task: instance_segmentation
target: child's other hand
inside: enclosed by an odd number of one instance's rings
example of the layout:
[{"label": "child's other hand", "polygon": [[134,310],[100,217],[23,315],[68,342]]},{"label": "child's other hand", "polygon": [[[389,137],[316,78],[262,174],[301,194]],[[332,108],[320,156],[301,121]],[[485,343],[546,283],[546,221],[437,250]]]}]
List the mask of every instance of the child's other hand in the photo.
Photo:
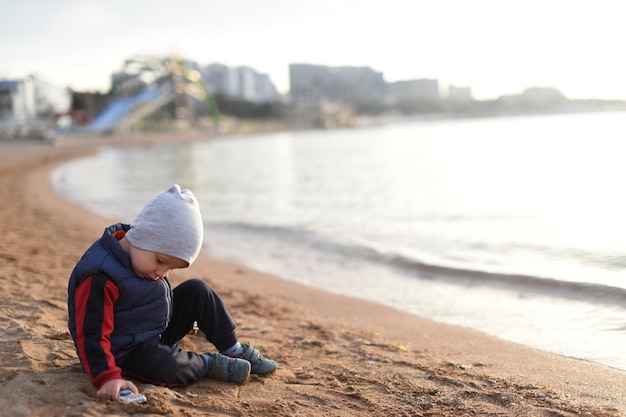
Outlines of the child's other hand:
[{"label": "child's other hand", "polygon": [[97,392],[97,398],[104,399],[116,401],[121,390],[128,389],[134,393],[138,393],[137,387],[130,381],[122,379],[116,379],[106,382]]}]

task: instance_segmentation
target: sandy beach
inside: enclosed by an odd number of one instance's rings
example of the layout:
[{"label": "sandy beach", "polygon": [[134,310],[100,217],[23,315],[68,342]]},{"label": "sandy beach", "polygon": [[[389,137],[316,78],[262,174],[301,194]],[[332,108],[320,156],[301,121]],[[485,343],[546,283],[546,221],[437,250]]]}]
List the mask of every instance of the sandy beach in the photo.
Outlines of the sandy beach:
[{"label": "sandy beach", "polygon": [[[191,416],[608,416],[626,416],[626,373],[587,362],[553,355],[496,339],[468,329],[440,324],[368,302],[337,296],[282,280],[238,265],[203,256],[189,269],[175,271],[171,277],[174,284],[191,277],[204,278],[223,296],[238,324],[241,342],[250,341],[267,356],[279,362],[279,370],[267,377],[253,376],[246,385],[239,386],[206,379],[189,387],[173,389],[137,384],[149,401],[145,404],[124,404],[99,400],[86,375],[82,371],[67,328],[67,281],[74,264],[105,227],[118,221],[97,216],[55,195],[47,175],[58,163],[96,151],[98,144],[139,145],[174,139],[161,136],[131,136],[125,137],[68,140],[56,143],[29,141],[0,141],[0,225],[4,233],[0,245],[0,311],[2,322],[0,337],[0,414],[10,416],[115,416],[140,415]],[[200,334],[187,336],[181,345],[199,352],[214,350]],[[193,135],[175,140],[194,140]]]}]

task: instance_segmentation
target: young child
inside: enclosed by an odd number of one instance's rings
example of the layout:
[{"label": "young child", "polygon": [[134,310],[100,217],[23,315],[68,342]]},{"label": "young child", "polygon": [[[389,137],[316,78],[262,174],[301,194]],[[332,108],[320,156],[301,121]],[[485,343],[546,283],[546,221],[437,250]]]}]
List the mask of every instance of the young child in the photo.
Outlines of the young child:
[{"label": "young child", "polygon": [[[249,344],[240,345],[235,330],[236,326],[222,300],[202,279],[187,280],[172,290],[167,274],[173,269],[189,267],[199,254],[203,239],[203,226],[198,203],[192,192],[174,185],[148,202],[131,225],[118,223],[105,229],[103,236],[88,249],[74,268],[69,281],[68,292],[69,328],[83,368],[97,390],[97,398],[117,400],[120,390],[129,389],[137,394],[137,387],[125,377],[163,386],[182,386],[190,384],[205,376],[219,380],[241,384],[247,381],[250,374],[269,374],[277,368],[276,362],[267,359]],[[192,329],[194,321],[220,353],[197,353],[186,351],[175,345]]]}]

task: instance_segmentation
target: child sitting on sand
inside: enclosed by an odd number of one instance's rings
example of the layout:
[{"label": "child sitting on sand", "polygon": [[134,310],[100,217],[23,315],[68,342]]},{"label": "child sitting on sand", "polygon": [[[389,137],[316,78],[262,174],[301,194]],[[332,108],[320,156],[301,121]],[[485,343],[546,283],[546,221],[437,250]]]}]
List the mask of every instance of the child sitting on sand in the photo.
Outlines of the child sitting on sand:
[{"label": "child sitting on sand", "polygon": [[[190,384],[205,376],[227,382],[244,383],[251,374],[269,374],[277,368],[277,364],[261,355],[251,344],[239,344],[235,330],[236,326],[221,299],[202,279],[187,280],[173,289],[167,276],[172,269],[189,267],[199,254],[203,239],[203,226],[198,203],[192,192],[174,185],[148,202],[131,225],[120,223],[106,228],[102,237],[87,250],[75,267],[70,277],[68,289],[69,328],[83,368],[96,388],[98,398],[117,400],[120,390],[129,389],[137,394],[137,387],[125,377],[163,386],[182,386]],[[197,353],[186,351],[176,345],[193,327],[194,321],[220,353]]]}]

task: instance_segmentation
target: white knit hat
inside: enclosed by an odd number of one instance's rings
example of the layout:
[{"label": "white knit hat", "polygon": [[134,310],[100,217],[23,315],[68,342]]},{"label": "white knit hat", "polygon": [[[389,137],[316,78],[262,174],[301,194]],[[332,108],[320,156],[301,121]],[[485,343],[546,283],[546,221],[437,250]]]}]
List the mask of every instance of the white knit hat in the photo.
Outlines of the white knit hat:
[{"label": "white knit hat", "polygon": [[131,225],[126,235],[128,242],[136,248],[166,254],[184,260],[191,265],[200,252],[203,240],[203,224],[198,203],[193,193],[187,189],[181,190],[179,185],[175,184],[166,191],[158,195],[148,202]]}]

